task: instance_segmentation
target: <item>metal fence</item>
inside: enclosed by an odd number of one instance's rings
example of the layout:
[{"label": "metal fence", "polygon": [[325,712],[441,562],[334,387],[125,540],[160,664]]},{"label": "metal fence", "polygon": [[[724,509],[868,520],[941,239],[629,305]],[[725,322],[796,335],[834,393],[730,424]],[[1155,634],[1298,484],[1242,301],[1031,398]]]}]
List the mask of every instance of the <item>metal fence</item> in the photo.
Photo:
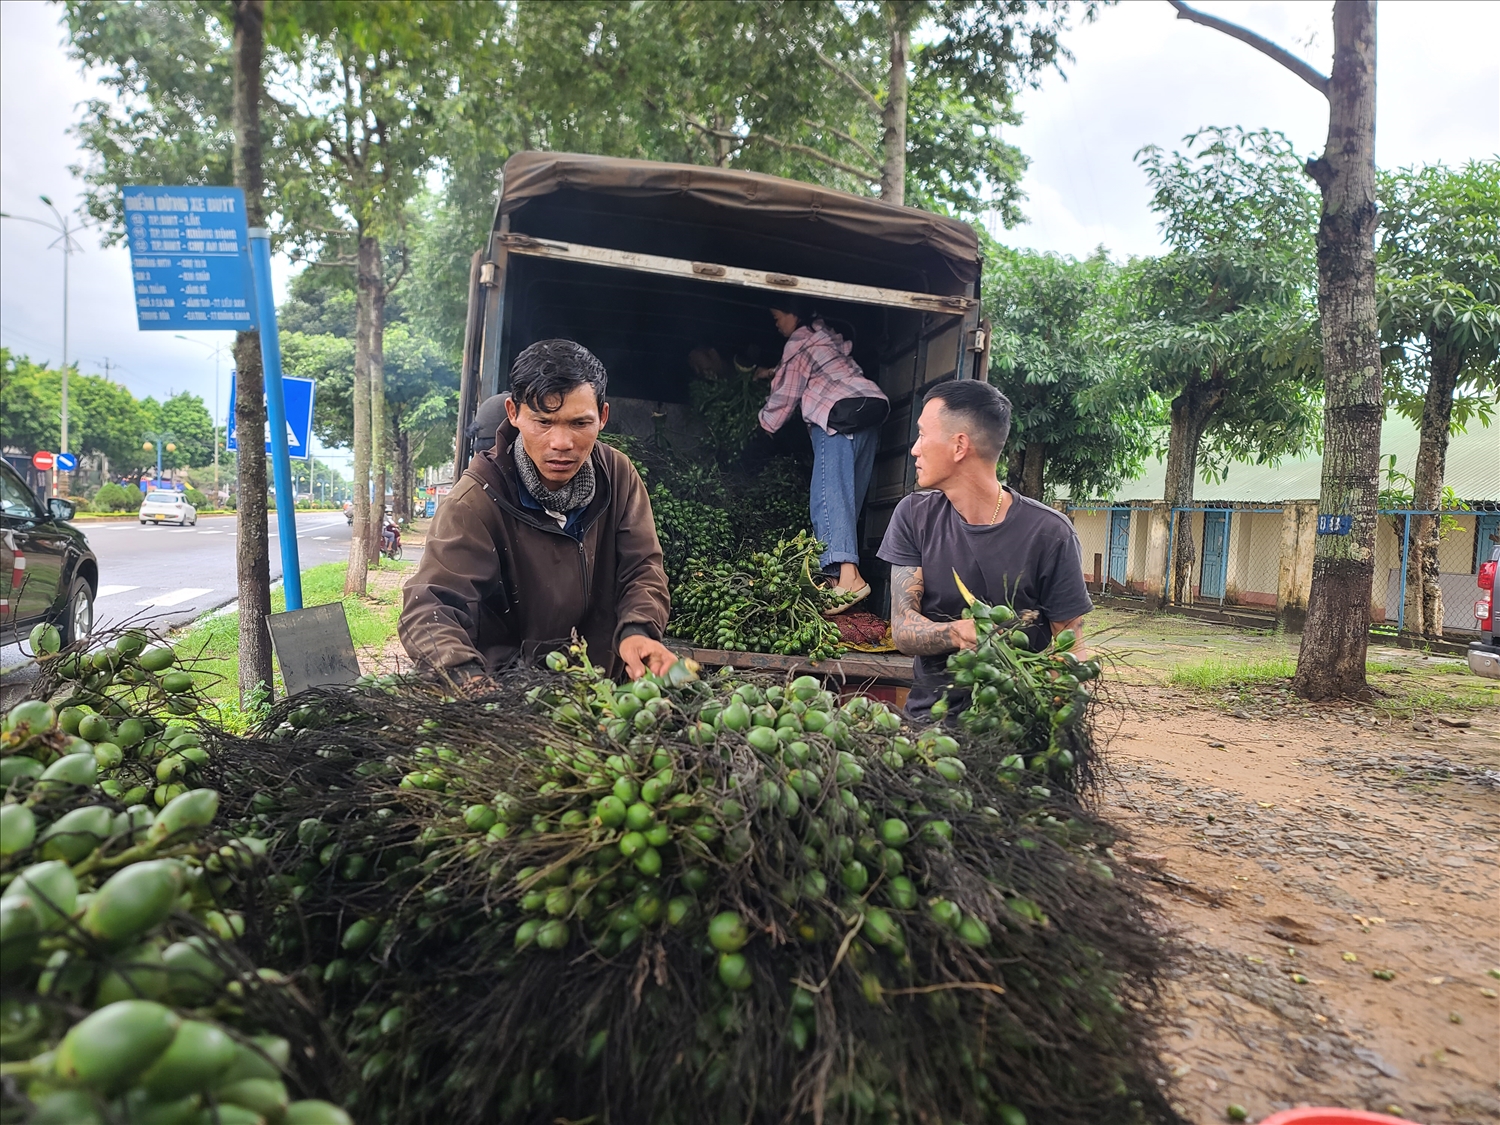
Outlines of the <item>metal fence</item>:
[{"label": "metal fence", "polygon": [[[1442,595],[1442,624],[1444,631],[1458,630],[1471,632],[1477,627],[1473,612],[1478,593],[1476,574],[1480,563],[1488,560],[1493,543],[1490,536],[1500,535],[1500,504],[1486,503],[1464,510],[1379,509],[1378,514],[1376,575],[1372,603],[1385,606],[1384,631],[1405,632],[1411,552],[1421,517],[1451,518],[1466,534],[1444,534],[1439,538],[1437,583]],[[1391,546],[1383,556],[1381,539],[1388,535]]]},{"label": "metal fence", "polygon": [[[1275,609],[1278,601],[1282,553],[1282,507],[1193,506],[1171,509],[1162,586],[1171,604],[1212,603]],[[1181,577],[1173,579],[1184,540],[1191,548],[1184,555]]]},{"label": "metal fence", "polygon": [[[1197,604],[1281,613],[1283,606],[1306,606],[1316,535],[1341,533],[1348,525],[1337,517],[1318,516],[1314,502],[1301,501],[1284,505],[1196,505],[1169,509],[1159,503],[1067,505],[1066,510],[1079,534],[1085,579],[1096,592],[1182,606]],[[1438,545],[1438,583],[1442,594],[1444,631],[1473,632],[1477,566],[1490,557],[1493,535],[1500,535],[1500,502],[1481,502],[1467,509],[1442,512],[1395,508],[1379,510],[1372,605],[1374,630],[1399,633],[1406,629],[1412,550],[1422,516],[1454,517]]]}]

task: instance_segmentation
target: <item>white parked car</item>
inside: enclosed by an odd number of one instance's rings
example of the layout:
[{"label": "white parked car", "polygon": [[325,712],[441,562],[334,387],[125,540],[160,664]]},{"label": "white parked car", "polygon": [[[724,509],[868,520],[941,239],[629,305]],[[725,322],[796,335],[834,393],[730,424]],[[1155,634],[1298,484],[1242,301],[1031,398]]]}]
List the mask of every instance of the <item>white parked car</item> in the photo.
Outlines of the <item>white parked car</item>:
[{"label": "white parked car", "polygon": [[147,493],[139,511],[140,524],[174,522],[180,526],[195,525],[197,521],[197,509],[187,502],[183,494],[175,491],[155,490]]}]

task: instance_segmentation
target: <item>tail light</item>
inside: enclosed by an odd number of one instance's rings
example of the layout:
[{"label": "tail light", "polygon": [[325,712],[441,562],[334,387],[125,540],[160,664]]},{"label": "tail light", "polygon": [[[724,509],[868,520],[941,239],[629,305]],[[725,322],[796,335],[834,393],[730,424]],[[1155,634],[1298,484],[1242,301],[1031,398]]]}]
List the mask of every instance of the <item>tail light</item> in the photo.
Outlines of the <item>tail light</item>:
[{"label": "tail light", "polygon": [[1478,575],[1478,585],[1483,594],[1475,604],[1474,611],[1481,632],[1490,633],[1494,631],[1493,613],[1494,607],[1494,590],[1497,567],[1497,561],[1488,561],[1481,564]]}]

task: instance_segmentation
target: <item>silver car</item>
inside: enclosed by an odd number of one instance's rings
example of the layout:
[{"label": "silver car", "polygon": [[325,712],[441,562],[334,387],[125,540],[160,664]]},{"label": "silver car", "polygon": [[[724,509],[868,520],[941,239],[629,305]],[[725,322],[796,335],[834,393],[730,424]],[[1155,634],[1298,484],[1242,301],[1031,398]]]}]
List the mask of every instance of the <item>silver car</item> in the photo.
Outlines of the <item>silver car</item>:
[{"label": "silver car", "polygon": [[187,502],[183,494],[175,491],[154,490],[147,493],[139,511],[140,524],[174,522],[180,526],[197,525],[197,509]]}]

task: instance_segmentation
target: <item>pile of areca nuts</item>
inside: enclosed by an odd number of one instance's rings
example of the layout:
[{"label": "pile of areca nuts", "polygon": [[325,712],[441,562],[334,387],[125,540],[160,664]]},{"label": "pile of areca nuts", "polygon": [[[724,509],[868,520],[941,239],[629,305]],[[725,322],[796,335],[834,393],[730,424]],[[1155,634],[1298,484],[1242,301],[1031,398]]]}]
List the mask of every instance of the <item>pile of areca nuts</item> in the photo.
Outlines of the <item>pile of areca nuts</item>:
[{"label": "pile of areca nuts", "polygon": [[[612,683],[580,647],[551,656],[548,672],[457,686],[387,678],[285,700],[248,736],[197,723],[198,746],[181,745],[167,715],[142,721],[156,763],[193,748],[185,774],[163,770],[138,808],[109,811],[145,820],[163,786],[174,785],[148,827],[110,835],[70,868],[96,898],[64,902],[17,979],[6,961],[5,1020],[17,1003],[42,1024],[4,1072],[24,1098],[91,1100],[103,1120],[263,1121],[391,1123],[608,1121],[1071,1122],[1166,1121],[1151,1013],[1164,951],[1129,874],[1114,861],[1112,830],[1090,814],[1074,790],[1092,766],[1086,686],[1098,670],[1061,647],[1036,655],[1015,650],[1002,612],[975,604],[982,645],[951,664],[955,692],[992,685],[956,725],[914,728],[884,704],[815,679],[705,675],[688,661],[632,683]],[[104,864],[135,850],[129,865],[175,863],[170,899],[127,944],[159,943],[164,987],[152,997],[104,992],[105,968],[57,1003],[56,949],[91,965],[106,949],[95,936]],[[75,1067],[83,995],[93,1004],[144,1004],[173,1034],[162,1054],[89,1086]],[[185,1029],[224,1036],[235,1057],[189,1090],[153,1078]],[[169,960],[202,951],[215,968],[189,997]],[[6,898],[41,856],[41,831],[25,852],[5,853]],[[135,1109],[170,1094],[193,1106],[171,1119]],[[30,801],[38,779],[7,790],[7,809]],[[280,1099],[244,1107],[243,1082]],[[200,803],[188,826],[168,814],[186,800]],[[168,698],[155,684],[136,685],[162,711]],[[330,1102],[291,1102],[287,1089],[327,1096]]]},{"label": "pile of areca nuts", "polygon": [[265,841],[214,833],[220,794],[192,782],[208,758],[191,719],[198,705],[191,673],[174,667],[177,653],[134,629],[87,653],[59,653],[56,628],[43,624],[29,638],[48,675],[71,687],[61,710],[44,700],[23,701],[6,713],[0,738],[0,996],[0,1120],[62,1125],[123,1122],[159,1125],[348,1125],[347,1113],[326,1101],[291,1101],[284,1078],[290,1055],[287,1039],[259,1033],[254,1014],[261,993],[277,984],[276,973],[259,973],[235,947],[245,918],[222,901],[226,871],[249,867],[265,850]]}]

